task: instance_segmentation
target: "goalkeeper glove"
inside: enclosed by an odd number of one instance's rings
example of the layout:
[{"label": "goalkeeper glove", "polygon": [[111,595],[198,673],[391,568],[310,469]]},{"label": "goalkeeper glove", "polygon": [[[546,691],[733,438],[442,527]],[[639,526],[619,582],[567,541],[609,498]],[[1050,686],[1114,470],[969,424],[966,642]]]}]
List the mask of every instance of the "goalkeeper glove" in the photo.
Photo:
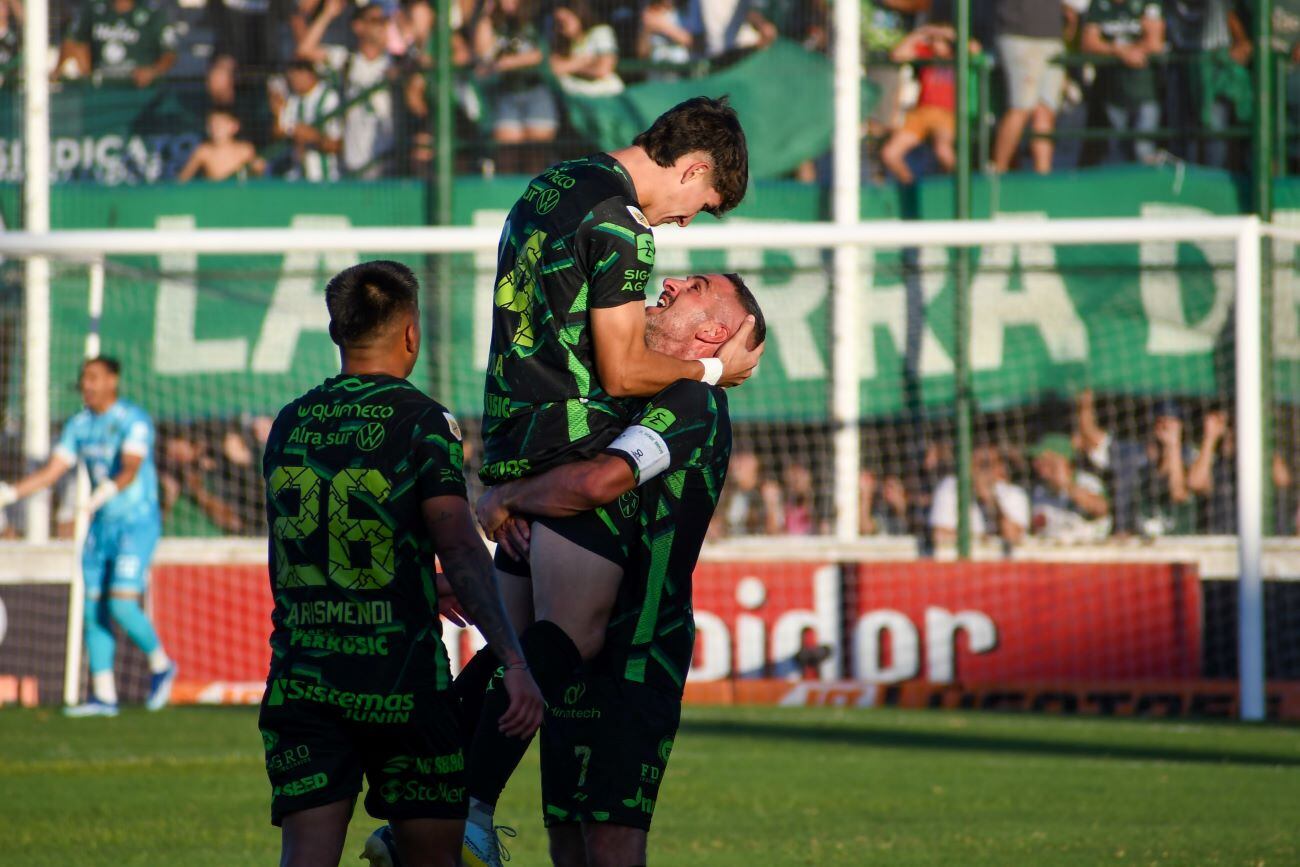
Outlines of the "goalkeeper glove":
[{"label": "goalkeeper glove", "polygon": [[108,480],[98,485],[92,493],[87,503],[88,512],[93,514],[119,493],[119,487],[114,481]]},{"label": "goalkeeper glove", "polygon": [[16,489],[13,485],[5,482],[0,482],[0,508],[7,507],[19,499]]}]

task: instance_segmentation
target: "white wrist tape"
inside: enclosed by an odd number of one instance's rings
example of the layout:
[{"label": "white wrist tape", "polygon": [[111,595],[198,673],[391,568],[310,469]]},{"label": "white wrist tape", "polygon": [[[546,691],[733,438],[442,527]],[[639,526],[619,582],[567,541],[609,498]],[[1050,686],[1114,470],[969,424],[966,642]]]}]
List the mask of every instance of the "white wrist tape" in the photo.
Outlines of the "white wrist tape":
[{"label": "white wrist tape", "polygon": [[119,493],[119,486],[111,479],[98,484],[93,491],[87,503],[87,509],[92,514],[96,512]]},{"label": "white wrist tape", "polygon": [[697,360],[704,366],[704,373],[700,380],[710,385],[717,385],[723,374],[724,369],[723,362],[719,359],[715,357],[702,358]]}]

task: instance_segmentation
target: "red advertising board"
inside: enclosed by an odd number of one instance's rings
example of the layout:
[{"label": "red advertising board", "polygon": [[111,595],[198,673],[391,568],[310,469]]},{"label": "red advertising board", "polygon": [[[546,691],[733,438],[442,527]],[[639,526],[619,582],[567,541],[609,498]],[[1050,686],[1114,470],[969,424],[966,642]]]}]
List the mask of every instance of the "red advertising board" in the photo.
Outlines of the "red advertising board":
[{"label": "red advertising board", "polygon": [[270,658],[269,639],[273,604],[265,565],[167,565],[156,566],[152,572],[150,595],[154,619],[164,646],[178,663],[180,672],[175,695],[179,701],[246,701],[251,686],[256,701],[266,677]]},{"label": "red advertising board", "polygon": [[[693,576],[693,596],[697,633],[691,679],[699,683],[731,677],[787,677],[818,673],[827,678],[840,676],[843,614],[841,592],[841,569],[836,563],[741,563],[700,563]],[[802,649],[825,648],[817,673],[795,661],[795,654]]]},{"label": "red advertising board", "polygon": [[[852,681],[796,681],[765,679],[754,680],[742,679],[687,683],[686,702],[729,705],[777,705],[791,707],[881,707],[1044,712],[1070,715],[1214,718],[1231,719],[1239,717],[1239,686],[1234,680],[1180,679],[1176,680],[1066,681],[937,686],[921,683],[885,685]],[[1265,685],[1265,706],[1267,719],[1300,721],[1300,685],[1293,681],[1271,681]]]},{"label": "red advertising board", "polygon": [[[700,564],[694,576],[697,645],[690,678],[695,685],[737,678],[850,678],[861,682],[977,688],[1011,683],[1120,682],[1200,678],[1202,626],[1200,584],[1193,568],[1180,565],[1140,564],[945,563],[919,562],[866,564],[733,562]],[[219,702],[256,700],[267,671],[271,600],[263,565],[164,565],[154,571],[152,602],[161,637],[181,666],[180,700]],[[477,642],[449,628],[453,659],[464,657]]]},{"label": "red advertising board", "polygon": [[860,564],[846,584],[849,641],[853,649],[846,672],[853,679],[889,683],[920,680],[936,684],[973,684],[1044,680],[1121,680],[1196,678],[1201,673],[1201,587],[1194,567],[1175,564],[1128,564],[960,563],[909,562]]}]

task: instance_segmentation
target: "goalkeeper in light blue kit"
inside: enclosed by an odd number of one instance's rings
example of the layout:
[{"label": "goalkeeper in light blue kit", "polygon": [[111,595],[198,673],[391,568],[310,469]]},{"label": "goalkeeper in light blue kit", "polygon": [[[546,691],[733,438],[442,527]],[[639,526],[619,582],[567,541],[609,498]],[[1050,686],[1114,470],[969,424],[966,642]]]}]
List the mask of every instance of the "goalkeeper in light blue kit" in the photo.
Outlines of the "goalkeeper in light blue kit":
[{"label": "goalkeeper in light blue kit", "polygon": [[87,507],[92,517],[81,560],[86,591],[85,644],[93,686],[90,701],[64,710],[69,716],[116,716],[119,708],[113,670],[115,644],[113,620],[147,656],[152,678],[146,707],[154,711],[166,705],[178,670],[163,649],[154,628],[141,606],[151,560],[161,532],[158,480],[152,455],[155,437],[152,421],[142,409],[118,398],[120,363],[105,356],[84,362],[78,383],[85,407],[69,419],[46,465],[13,484],[0,482],[0,508],[53,485],[80,460],[86,464],[93,488]]}]

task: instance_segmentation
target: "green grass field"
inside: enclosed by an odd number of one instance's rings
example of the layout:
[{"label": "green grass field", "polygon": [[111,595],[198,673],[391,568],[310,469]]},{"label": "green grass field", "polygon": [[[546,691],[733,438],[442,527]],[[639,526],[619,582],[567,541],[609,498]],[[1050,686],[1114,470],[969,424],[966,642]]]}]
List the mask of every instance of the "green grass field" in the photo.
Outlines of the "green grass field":
[{"label": "green grass field", "polygon": [[[651,838],[651,863],[679,865],[926,864],[1300,864],[1300,728],[978,714],[820,709],[689,708],[674,750]],[[157,714],[130,711],[113,720],[67,720],[50,711],[0,710],[0,863],[31,865],[266,865],[276,863],[279,836],[267,821],[268,790],[253,710],[181,708]],[[498,816],[519,829],[512,864],[546,864],[534,749],[512,783]],[[343,864],[352,863],[375,822],[360,813],[353,823]]]}]

